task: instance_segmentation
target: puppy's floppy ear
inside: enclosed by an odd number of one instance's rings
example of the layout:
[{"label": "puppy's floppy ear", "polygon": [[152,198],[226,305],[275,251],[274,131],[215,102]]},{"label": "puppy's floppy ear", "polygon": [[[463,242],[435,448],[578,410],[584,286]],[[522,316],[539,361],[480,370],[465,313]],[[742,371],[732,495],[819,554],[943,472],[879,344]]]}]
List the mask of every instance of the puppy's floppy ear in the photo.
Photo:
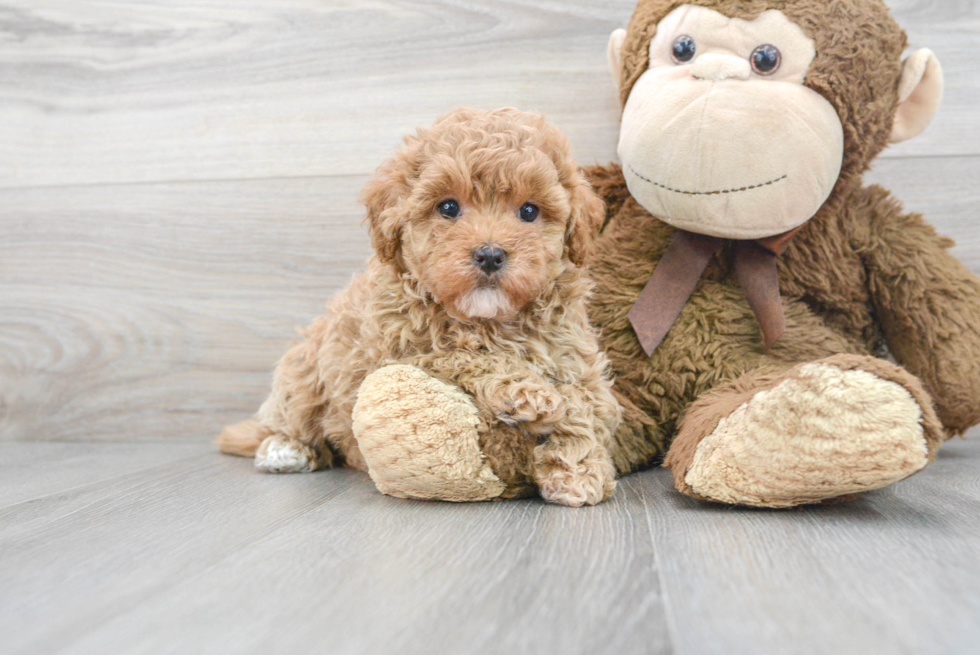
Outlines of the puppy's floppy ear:
[{"label": "puppy's floppy ear", "polygon": [[367,212],[366,220],[373,247],[382,263],[390,263],[396,259],[400,245],[400,236],[403,220],[397,206],[400,199],[406,197],[410,191],[404,170],[403,157],[396,156],[381,166],[378,170],[375,178],[364,187],[361,194],[361,202],[366,206]]},{"label": "puppy's floppy ear", "polygon": [[605,218],[605,205],[592,189],[588,182],[579,175],[576,175],[576,180],[571,188],[571,214],[566,229],[566,249],[568,256],[574,264],[580,267],[585,266],[591,258],[594,248],[594,241],[598,235]]}]

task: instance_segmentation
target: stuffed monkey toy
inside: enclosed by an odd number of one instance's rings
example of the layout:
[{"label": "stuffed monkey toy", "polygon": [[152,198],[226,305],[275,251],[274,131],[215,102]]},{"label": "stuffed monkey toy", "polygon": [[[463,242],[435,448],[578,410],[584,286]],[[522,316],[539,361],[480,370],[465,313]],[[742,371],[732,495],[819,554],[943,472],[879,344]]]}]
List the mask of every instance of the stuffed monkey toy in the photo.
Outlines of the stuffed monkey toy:
[{"label": "stuffed monkey toy", "polygon": [[705,500],[746,506],[787,507],[836,499],[887,486],[925,469],[943,442],[980,422],[980,281],[946,251],[954,245],[880,186],[863,186],[862,175],[886,145],[911,138],[925,129],[939,106],[943,86],[941,67],[932,52],[921,49],[902,60],[907,38],[880,0],[640,0],[627,30],[616,30],[610,39],[609,58],[623,106],[618,164],[589,169],[590,179],[608,206],[591,273],[597,284],[590,311],[617,376],[615,391],[625,411],[611,452],[620,475],[664,461],[681,493]]}]

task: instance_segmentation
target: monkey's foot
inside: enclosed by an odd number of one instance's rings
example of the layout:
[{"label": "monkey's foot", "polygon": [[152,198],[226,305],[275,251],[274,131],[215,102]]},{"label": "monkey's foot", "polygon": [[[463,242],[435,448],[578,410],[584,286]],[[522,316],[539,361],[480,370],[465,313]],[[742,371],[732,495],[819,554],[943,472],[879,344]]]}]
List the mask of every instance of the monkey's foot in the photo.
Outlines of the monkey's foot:
[{"label": "monkey's foot", "polygon": [[461,502],[487,500],[501,496],[507,486],[495,474],[480,448],[477,410],[469,396],[457,388],[432,377],[417,367],[398,365],[383,368],[369,375],[361,385],[353,412],[353,431],[373,481],[382,493],[402,498],[431,499]]},{"label": "monkey's foot", "polygon": [[783,375],[763,376],[751,374],[706,395],[691,405],[664,464],[673,470],[676,488],[693,497],[722,503],[763,507],[788,507],[825,501],[884,487],[919,472],[931,462],[942,439],[942,429],[929,398],[917,379],[900,367],[875,358],[843,355],[797,366]]}]

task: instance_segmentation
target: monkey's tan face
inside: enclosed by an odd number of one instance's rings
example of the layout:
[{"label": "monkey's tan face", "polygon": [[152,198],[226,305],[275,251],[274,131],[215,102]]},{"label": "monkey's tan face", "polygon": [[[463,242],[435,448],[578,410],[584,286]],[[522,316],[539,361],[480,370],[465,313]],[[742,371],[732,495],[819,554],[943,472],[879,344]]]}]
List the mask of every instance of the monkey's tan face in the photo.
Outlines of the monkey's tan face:
[{"label": "monkey's tan face", "polygon": [[683,5],[662,20],[650,45],[650,64],[631,91],[623,113],[619,153],[630,194],[647,210],[678,228],[722,238],[751,239],[777,235],[792,230],[813,217],[831,193],[841,171],[844,143],[842,124],[832,104],[803,84],[816,53],[813,41],[781,12],[771,9],[752,21],[733,19],[708,8]]},{"label": "monkey's tan face", "polygon": [[[453,172],[434,166],[423,172],[413,192],[411,204],[421,210],[402,228],[401,241],[405,265],[450,313],[459,318],[509,319],[541,294],[549,283],[563,271],[566,223],[571,209],[569,194],[559,182],[557,171],[540,153],[515,152],[510,166],[506,160],[491,180],[482,180],[465,169],[465,157],[452,162]],[[515,164],[524,160],[523,168]]]}]

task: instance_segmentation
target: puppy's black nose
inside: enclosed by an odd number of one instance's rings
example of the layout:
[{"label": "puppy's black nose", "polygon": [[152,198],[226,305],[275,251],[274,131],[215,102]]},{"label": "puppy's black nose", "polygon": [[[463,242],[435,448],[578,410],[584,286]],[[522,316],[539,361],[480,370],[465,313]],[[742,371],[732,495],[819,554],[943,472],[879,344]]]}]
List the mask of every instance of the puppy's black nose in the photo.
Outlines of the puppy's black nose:
[{"label": "puppy's black nose", "polygon": [[494,246],[484,245],[473,252],[473,261],[485,274],[489,275],[501,269],[504,265],[507,258],[507,253],[503,250]]}]

